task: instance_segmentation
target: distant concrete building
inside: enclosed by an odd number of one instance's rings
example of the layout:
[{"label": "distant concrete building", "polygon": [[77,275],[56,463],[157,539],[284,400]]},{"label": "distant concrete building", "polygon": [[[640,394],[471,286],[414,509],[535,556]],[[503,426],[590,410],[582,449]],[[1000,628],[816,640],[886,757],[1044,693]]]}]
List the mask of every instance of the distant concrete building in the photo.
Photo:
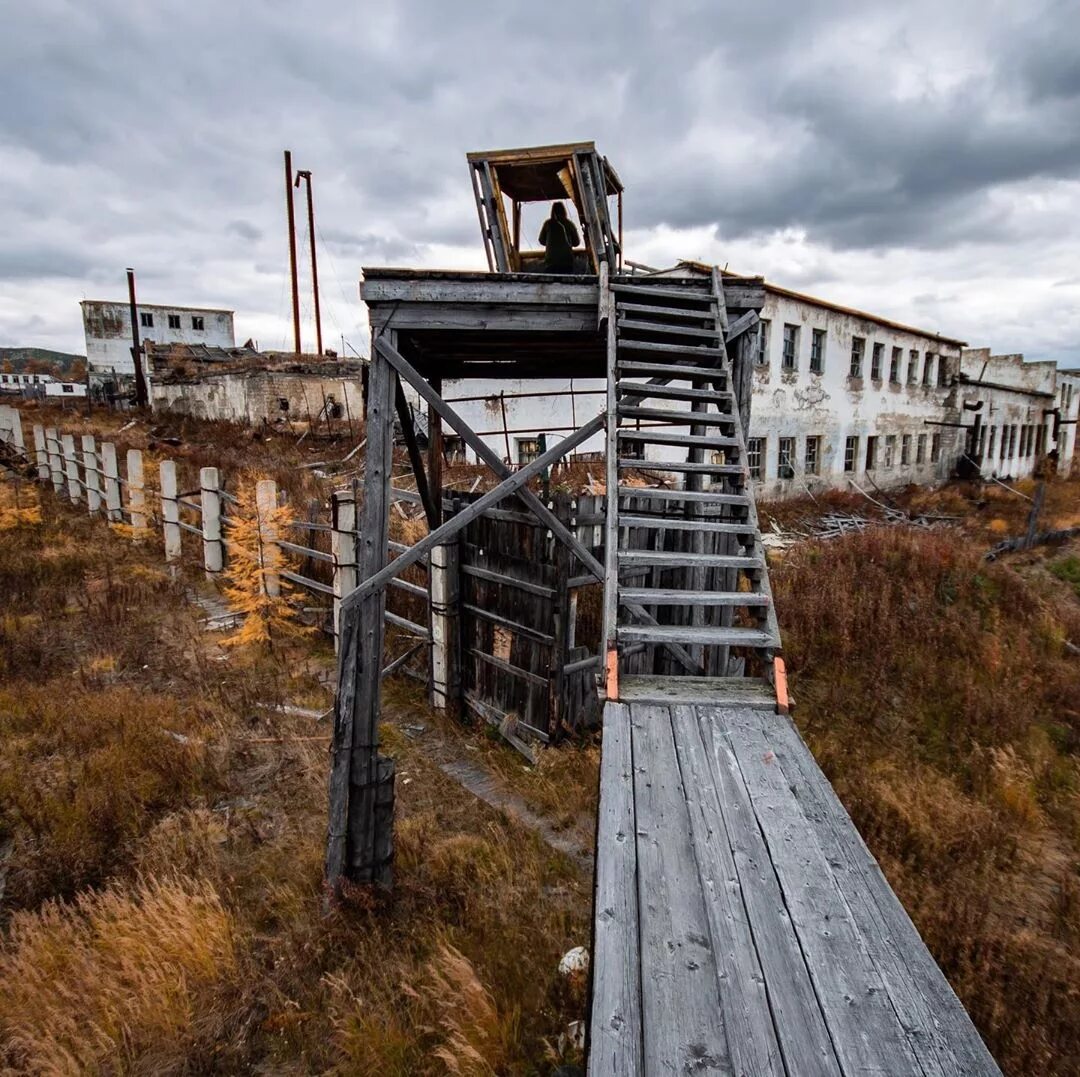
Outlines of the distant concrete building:
[{"label": "distant concrete building", "polygon": [[247,347],[218,348],[183,344],[159,345],[151,342],[145,347],[150,370],[151,402],[153,410],[249,424],[322,424],[329,430],[359,429],[364,419],[363,362],[288,353],[261,353]]},{"label": "distant concrete building", "polygon": [[[93,381],[112,377],[123,383],[134,377],[134,366],[131,354],[130,306],[127,302],[84,300],[81,304],[85,336],[87,363]],[[138,303],[140,341],[161,344],[181,343],[223,348],[235,347],[233,312],[229,310],[145,304]]]},{"label": "distant concrete building", "polygon": [[1080,421],[1080,369],[1058,370],[1056,400],[1059,416],[1056,445],[1059,455],[1059,470],[1067,471],[1076,466],[1079,458],[1076,451],[1078,432],[1077,428]]},{"label": "distant concrete building", "polygon": [[79,382],[62,381],[47,373],[0,373],[0,392],[27,397],[47,397],[68,398],[86,397],[87,389],[85,383]]}]

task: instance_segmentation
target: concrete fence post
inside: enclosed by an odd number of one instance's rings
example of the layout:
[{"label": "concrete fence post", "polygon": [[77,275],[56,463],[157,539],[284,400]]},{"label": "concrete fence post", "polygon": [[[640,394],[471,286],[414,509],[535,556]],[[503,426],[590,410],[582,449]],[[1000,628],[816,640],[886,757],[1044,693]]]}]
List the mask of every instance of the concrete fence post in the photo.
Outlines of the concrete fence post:
[{"label": "concrete fence post", "polygon": [[353,490],[334,491],[331,496],[332,532],[331,537],[334,569],[333,586],[334,591],[333,612],[333,622],[335,651],[339,649],[341,633],[341,600],[357,586],[356,504]]},{"label": "concrete fence post", "polygon": [[25,457],[26,449],[20,409],[9,406],[4,409],[8,415],[6,423],[9,432],[7,436],[7,441]]},{"label": "concrete fence post", "polygon": [[127,453],[126,469],[130,523],[137,541],[141,538],[148,525],[146,510],[144,472],[144,464],[141,450],[129,449]]},{"label": "concrete fence post", "polygon": [[266,594],[271,597],[277,597],[280,593],[280,577],[276,571],[267,567],[278,564],[276,545],[278,538],[273,514],[277,506],[277,486],[275,480],[258,480],[256,487],[256,502],[261,553],[263,568],[263,587]]},{"label": "concrete fence post", "polygon": [[122,503],[122,495],[117,454],[115,445],[111,443],[101,443],[100,456],[104,489],[104,498],[107,520],[111,523],[119,523],[123,522]]},{"label": "concrete fence post", "polygon": [[436,709],[455,715],[460,705],[461,685],[460,675],[459,604],[459,542],[455,539],[450,542],[432,547],[430,555],[430,608],[432,643],[431,678],[431,703]]},{"label": "concrete fence post", "polygon": [[177,561],[181,555],[181,537],[182,533],[179,523],[178,487],[176,465],[174,461],[164,459],[159,466],[159,478],[164,541],[164,550],[166,563]]},{"label": "concrete fence post", "polygon": [[38,478],[40,482],[47,483],[50,479],[49,460],[45,432],[42,424],[34,424],[33,433]]},{"label": "concrete fence post", "polygon": [[62,448],[67,481],[69,498],[73,504],[78,504],[80,497],[79,465],[75,447],[74,436],[65,433],[62,437]]},{"label": "concrete fence post", "polygon": [[86,490],[87,506],[89,514],[97,514],[100,510],[102,501],[99,463],[99,459],[93,435],[82,435],[82,458]]},{"label": "concrete fence post", "polygon": [[204,567],[208,575],[220,573],[224,566],[224,548],[222,538],[222,502],[218,467],[203,467],[200,471],[200,488]]},{"label": "concrete fence post", "polygon": [[58,495],[62,492],[64,481],[64,474],[59,435],[55,428],[46,428],[45,433],[50,475],[54,491]]}]

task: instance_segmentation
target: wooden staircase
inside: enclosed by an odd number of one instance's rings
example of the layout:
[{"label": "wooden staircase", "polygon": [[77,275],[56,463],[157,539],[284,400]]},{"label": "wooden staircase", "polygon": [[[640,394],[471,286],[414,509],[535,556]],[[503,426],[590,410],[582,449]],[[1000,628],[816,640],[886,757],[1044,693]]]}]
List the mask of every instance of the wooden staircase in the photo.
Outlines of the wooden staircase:
[{"label": "wooden staircase", "polygon": [[[779,633],[746,463],[746,447],[726,351],[727,313],[720,274],[715,268],[710,278],[633,277],[604,281],[608,340],[607,489],[606,543],[609,552],[604,605],[608,698],[664,703],[697,701],[787,710]],[[644,471],[677,475],[676,487],[644,485],[636,474]]]}]

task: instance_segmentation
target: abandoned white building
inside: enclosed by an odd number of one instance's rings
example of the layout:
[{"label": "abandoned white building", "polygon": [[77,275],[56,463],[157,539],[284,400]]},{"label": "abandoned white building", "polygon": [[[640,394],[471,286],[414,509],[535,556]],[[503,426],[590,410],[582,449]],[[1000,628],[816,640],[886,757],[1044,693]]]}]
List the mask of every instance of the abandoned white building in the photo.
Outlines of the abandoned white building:
[{"label": "abandoned white building", "polygon": [[[141,341],[161,344],[184,343],[231,349],[235,344],[233,312],[229,310],[138,303],[137,308]],[[131,351],[132,346],[130,308],[127,302],[84,300],[81,304],[86,346],[87,364],[93,381],[109,377],[128,380],[135,375]]]},{"label": "abandoned white building", "polygon": [[82,382],[63,381],[47,373],[0,373],[0,392],[27,397],[50,397],[64,398],[86,397],[86,385]]},{"label": "abandoned white building", "polygon": [[262,353],[247,347],[220,348],[180,344],[163,345],[147,342],[145,349],[150,373],[151,405],[155,410],[255,425],[270,423],[292,426],[299,423],[324,426],[329,430],[359,430],[363,419],[363,362],[287,353]]},{"label": "abandoned white building", "polygon": [[[747,463],[760,490],[771,497],[800,493],[808,486],[840,485],[868,474],[876,485],[931,481],[947,477],[963,447],[958,422],[955,388],[963,342],[767,284],[755,362]],[[605,407],[603,385],[595,381],[460,383],[447,387],[446,396],[490,445],[514,463],[525,463],[540,452],[545,435],[572,430]],[[582,457],[600,453],[600,437],[582,446]],[[674,273],[696,272],[698,266],[683,262]],[[664,456],[650,445],[647,458],[660,462]],[[450,452],[462,451],[454,440],[447,438]]]}]

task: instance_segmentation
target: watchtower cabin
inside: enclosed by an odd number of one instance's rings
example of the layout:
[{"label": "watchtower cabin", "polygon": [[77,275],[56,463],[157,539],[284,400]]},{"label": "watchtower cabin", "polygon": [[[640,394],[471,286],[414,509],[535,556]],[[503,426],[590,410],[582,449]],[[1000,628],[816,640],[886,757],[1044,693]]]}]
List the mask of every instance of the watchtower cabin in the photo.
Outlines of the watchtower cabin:
[{"label": "watchtower cabin", "polygon": [[[603,736],[597,840],[589,1065],[592,1075],[712,1071],[761,1075],[991,1074],[999,1071],[788,717],[788,702],[778,628],[747,467],[745,435],[764,281],[701,267],[649,272],[623,258],[622,184],[591,143],[467,155],[490,273],[365,268],[361,289],[372,327],[364,501],[358,547],[358,587],[341,601],[341,646],[332,761],[326,880],[390,883],[393,765],[377,753],[381,677],[396,661],[384,653],[385,589],[414,563],[430,564],[432,698],[436,705],[490,717],[515,735],[554,741],[603,703]],[[597,378],[605,388],[605,409],[517,465],[497,453],[442,396],[447,380],[504,378]],[[388,541],[396,416],[430,532],[410,547]],[[540,479],[586,444],[602,451],[603,497],[559,502]],[[443,432],[452,432],[491,470],[493,482],[470,496],[443,488]],[[544,251],[524,249],[526,216],[557,201],[572,208]],[[603,594],[595,631],[574,631],[573,594]],[[426,449],[414,427],[406,390],[428,408]]]}]

